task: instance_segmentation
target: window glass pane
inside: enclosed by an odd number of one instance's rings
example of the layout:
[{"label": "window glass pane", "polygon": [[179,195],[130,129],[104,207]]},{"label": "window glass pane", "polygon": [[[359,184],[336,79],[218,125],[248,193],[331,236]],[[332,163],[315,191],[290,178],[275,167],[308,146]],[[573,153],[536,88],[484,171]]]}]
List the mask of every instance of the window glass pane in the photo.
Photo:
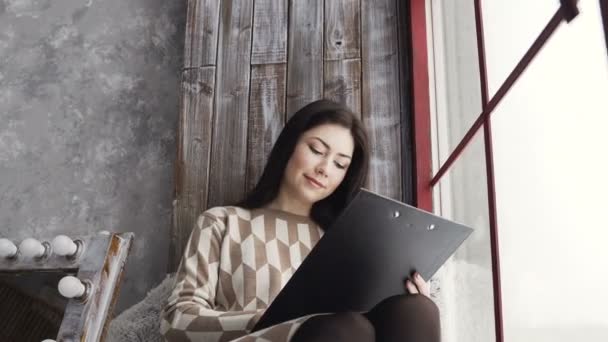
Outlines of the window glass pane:
[{"label": "window glass pane", "polygon": [[443,341],[451,342],[462,341],[495,341],[493,293],[487,193],[485,163],[483,144],[483,132],[479,133],[473,139],[468,147],[435,188],[435,212],[446,218],[459,222],[474,228],[474,232],[438,272],[436,277],[439,289],[437,293],[437,301],[441,311],[442,333]]},{"label": "window glass pane", "polygon": [[[479,131],[459,158],[434,189],[434,211],[442,216],[473,227],[475,231],[448,262],[442,267],[432,281],[433,288],[437,288],[436,299],[441,311],[442,329],[442,340],[448,342],[495,341],[493,293],[488,214],[488,208],[483,131]],[[438,1],[431,1],[430,14],[432,48],[430,54],[432,111],[434,115],[432,134],[434,174],[445,161],[481,112],[481,101],[476,39],[474,7],[472,1]]]},{"label": "window glass pane", "polygon": [[[608,341],[608,247],[608,222],[605,215],[607,202],[608,182],[608,63],[597,1],[579,1],[580,13],[575,20],[560,27],[492,116],[501,267],[505,341],[543,341],[560,342],[581,339],[590,342]],[[508,63],[498,51],[489,65],[496,66]],[[522,15],[517,20],[524,25],[529,18]],[[505,24],[503,30],[511,31],[514,26]]]},{"label": "window glass pane", "polygon": [[[481,0],[485,47],[489,97],[491,98],[509,75],[555,13],[559,6],[559,0],[547,1],[513,0],[506,1],[502,0]],[[584,0],[588,2],[598,2],[594,0]]]},{"label": "window glass pane", "polygon": [[429,30],[431,35],[430,66],[434,77],[431,77],[432,107],[438,121],[437,134],[440,152],[437,156],[442,165],[481,113],[481,99],[474,10],[473,1],[452,1],[432,0],[429,8],[431,24]]}]

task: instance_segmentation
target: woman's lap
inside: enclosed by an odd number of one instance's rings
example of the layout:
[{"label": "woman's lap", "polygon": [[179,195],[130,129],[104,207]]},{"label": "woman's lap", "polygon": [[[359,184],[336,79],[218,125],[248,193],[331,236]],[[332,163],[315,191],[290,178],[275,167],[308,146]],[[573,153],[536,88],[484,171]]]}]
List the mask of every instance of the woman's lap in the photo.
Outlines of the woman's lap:
[{"label": "woman's lap", "polygon": [[423,295],[418,294],[414,295],[398,295],[387,298],[379,303],[371,311],[360,313],[350,312],[316,316],[311,318],[302,324],[291,340],[295,342],[306,341],[316,341],[320,342],[329,341],[383,341],[436,342],[440,341],[439,311],[433,300]]}]

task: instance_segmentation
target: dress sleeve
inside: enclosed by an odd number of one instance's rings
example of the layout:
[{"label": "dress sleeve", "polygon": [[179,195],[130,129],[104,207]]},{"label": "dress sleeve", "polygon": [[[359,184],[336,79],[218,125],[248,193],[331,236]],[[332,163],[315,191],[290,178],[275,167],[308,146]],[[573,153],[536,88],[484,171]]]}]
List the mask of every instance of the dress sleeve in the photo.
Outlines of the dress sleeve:
[{"label": "dress sleeve", "polygon": [[224,222],[208,212],[200,215],[187,243],[182,259],[178,268],[174,287],[161,313],[160,331],[167,342],[216,341],[230,340],[246,334],[251,330],[264,310],[230,311],[215,310],[215,298],[218,281],[218,273],[221,243],[226,229]]}]

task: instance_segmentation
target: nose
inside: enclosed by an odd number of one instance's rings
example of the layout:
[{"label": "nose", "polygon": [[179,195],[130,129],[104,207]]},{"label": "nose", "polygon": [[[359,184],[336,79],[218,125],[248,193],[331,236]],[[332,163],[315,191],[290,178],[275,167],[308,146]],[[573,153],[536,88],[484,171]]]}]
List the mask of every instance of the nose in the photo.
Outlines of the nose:
[{"label": "nose", "polygon": [[324,159],[323,161],[322,161],[316,166],[315,171],[316,174],[322,176],[327,177],[327,172],[328,163],[329,161]]}]

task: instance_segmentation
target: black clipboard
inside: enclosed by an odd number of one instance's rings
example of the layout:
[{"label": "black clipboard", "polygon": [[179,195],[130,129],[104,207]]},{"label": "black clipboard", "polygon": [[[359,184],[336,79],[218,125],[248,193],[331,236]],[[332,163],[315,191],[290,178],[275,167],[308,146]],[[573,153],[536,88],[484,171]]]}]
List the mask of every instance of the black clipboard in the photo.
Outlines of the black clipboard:
[{"label": "black clipboard", "polygon": [[368,311],[384,298],[405,293],[404,280],[416,270],[424,279],[429,280],[471,233],[473,229],[362,188],[315,246],[265,312],[252,330],[257,331],[276,324],[313,313],[328,313],[349,311],[362,312]]}]

